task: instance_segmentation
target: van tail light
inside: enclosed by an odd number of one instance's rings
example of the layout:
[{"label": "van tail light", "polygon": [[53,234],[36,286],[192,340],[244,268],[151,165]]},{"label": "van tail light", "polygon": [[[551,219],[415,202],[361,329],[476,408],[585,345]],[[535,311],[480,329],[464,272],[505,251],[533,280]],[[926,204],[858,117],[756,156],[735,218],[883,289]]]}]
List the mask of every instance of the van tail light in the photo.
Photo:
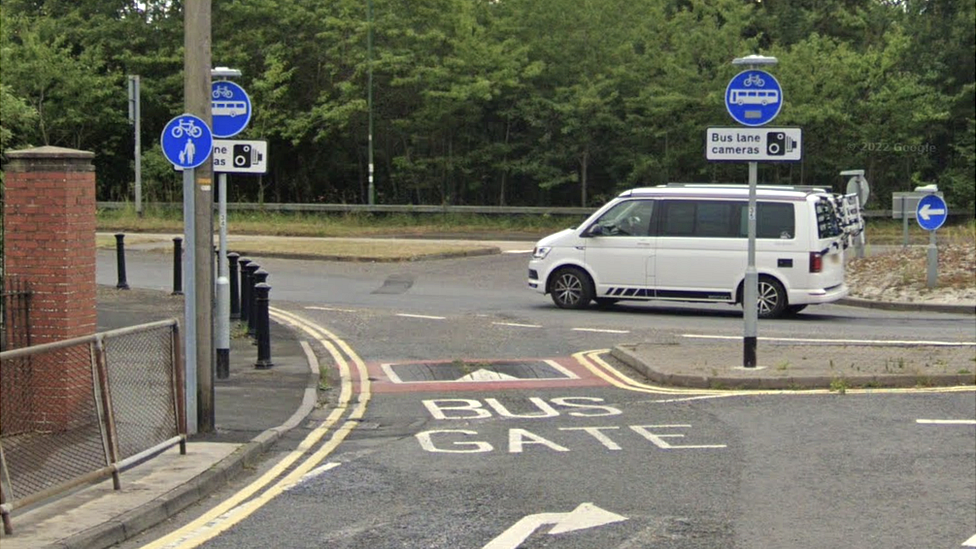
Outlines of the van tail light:
[{"label": "van tail light", "polygon": [[817,273],[822,272],[823,266],[823,252],[809,252],[809,273]]}]

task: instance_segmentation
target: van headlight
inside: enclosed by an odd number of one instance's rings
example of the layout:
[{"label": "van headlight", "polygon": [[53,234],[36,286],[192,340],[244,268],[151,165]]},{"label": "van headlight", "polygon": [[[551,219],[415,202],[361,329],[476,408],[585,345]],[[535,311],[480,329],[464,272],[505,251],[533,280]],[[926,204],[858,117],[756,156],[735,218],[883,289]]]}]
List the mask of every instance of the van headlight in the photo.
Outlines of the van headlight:
[{"label": "van headlight", "polygon": [[536,246],[533,250],[533,259],[537,259],[541,260],[545,258],[551,250],[553,248],[550,246]]}]

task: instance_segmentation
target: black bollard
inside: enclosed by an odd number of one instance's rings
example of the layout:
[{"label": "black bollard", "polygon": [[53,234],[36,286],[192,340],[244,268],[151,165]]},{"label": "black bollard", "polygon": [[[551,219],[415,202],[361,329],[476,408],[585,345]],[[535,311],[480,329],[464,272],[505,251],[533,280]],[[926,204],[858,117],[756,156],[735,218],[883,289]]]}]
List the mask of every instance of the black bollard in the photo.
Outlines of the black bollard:
[{"label": "black bollard", "polygon": [[229,271],[228,272],[229,280],[230,302],[230,319],[240,319],[240,301],[239,290],[238,267],[238,261],[239,255],[235,252],[231,252],[227,254]]},{"label": "black bollard", "polygon": [[240,271],[240,284],[241,300],[240,321],[245,324],[248,322],[248,315],[250,311],[249,307],[251,290],[253,289],[253,282],[251,282],[251,276],[252,272],[249,267],[253,260],[246,258],[239,259]]},{"label": "black bollard", "polygon": [[271,358],[270,333],[269,304],[269,294],[271,286],[263,282],[254,285],[254,292],[256,296],[255,303],[256,303],[255,314],[257,318],[256,336],[257,342],[257,360],[255,364],[255,369],[270,369],[273,365]]},{"label": "black bollard", "polygon": [[129,289],[126,278],[125,254],[124,243],[124,233],[119,233],[115,234],[117,254],[117,264],[118,282],[116,287],[119,289]]},{"label": "black bollard", "polygon": [[[251,308],[248,327],[249,327],[248,333],[252,337],[256,338],[257,336],[258,309],[256,293],[252,289],[251,302]],[[266,284],[269,273],[260,268],[252,273],[252,283],[255,288],[259,284]]]},{"label": "black bollard", "polygon": [[172,295],[183,295],[182,288],[182,238],[178,237],[174,237],[173,240],[174,244],[173,261],[173,290]]},{"label": "black bollard", "polygon": [[[246,267],[247,298],[246,302],[242,302],[242,320],[246,320],[247,334],[252,337],[254,333],[254,288],[255,283],[254,276],[255,272],[260,269],[260,265],[253,261]],[[245,314],[247,318],[244,318]]]}]

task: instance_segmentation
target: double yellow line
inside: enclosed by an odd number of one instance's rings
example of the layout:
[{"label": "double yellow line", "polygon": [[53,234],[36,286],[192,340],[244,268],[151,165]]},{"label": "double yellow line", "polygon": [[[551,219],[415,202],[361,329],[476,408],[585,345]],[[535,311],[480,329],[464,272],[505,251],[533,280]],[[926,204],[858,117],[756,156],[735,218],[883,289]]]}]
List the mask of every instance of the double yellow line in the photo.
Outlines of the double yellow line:
[{"label": "double yellow line", "polygon": [[[288,324],[310,336],[327,350],[339,370],[341,385],[338,402],[327,418],[314,428],[296,448],[259,478],[198,518],[181,528],[144,546],[144,549],[180,548],[187,549],[198,546],[215,537],[246,518],[274,498],[301,481],[303,477],[317,468],[338,446],[362,419],[371,396],[371,387],[365,364],[350,346],[327,330],[299,316],[273,307],[269,312],[275,320]],[[359,385],[355,395],[350,361],[357,374]],[[331,435],[327,441],[320,443],[331,430]],[[334,463],[324,467],[335,467]]]}]

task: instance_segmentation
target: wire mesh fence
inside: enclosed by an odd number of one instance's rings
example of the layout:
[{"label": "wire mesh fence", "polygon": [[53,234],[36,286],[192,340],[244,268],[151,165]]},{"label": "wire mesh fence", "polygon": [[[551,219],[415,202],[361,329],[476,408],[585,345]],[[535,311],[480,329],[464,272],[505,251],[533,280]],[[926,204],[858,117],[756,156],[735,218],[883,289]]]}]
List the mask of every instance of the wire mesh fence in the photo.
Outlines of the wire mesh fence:
[{"label": "wire mesh fence", "polygon": [[111,477],[116,488],[120,487],[119,473],[130,464],[179,443],[185,454],[186,425],[183,404],[182,363],[180,357],[178,323],[173,319],[0,353],[0,507],[5,533],[12,533],[10,515],[13,510],[48,498],[79,485]]}]

